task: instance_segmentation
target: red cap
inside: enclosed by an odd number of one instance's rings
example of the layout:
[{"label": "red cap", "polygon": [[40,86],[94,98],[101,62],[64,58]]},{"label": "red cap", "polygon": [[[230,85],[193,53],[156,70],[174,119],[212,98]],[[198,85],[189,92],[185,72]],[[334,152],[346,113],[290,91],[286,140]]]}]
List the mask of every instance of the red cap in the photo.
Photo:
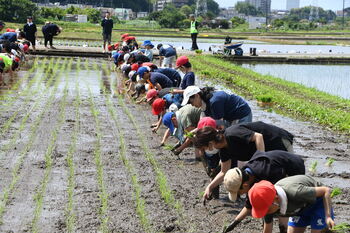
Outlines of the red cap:
[{"label": "red cap", "polygon": [[164,110],[166,103],[164,99],[160,98],[159,98],[155,100],[152,105],[152,114],[154,115],[158,115]]},{"label": "red cap", "polygon": [[153,98],[154,97],[158,95],[158,94],[157,90],[153,89],[150,89],[147,93],[146,95],[147,101],[148,102],[152,100]]},{"label": "red cap", "polygon": [[117,44],[114,44],[114,48],[117,49],[119,47],[119,43],[115,43]]},{"label": "red cap", "polygon": [[189,61],[188,57],[184,56],[180,56],[176,61],[176,68],[180,67],[189,62]]},{"label": "red cap", "polygon": [[248,193],[249,199],[251,203],[252,207],[252,216],[255,218],[260,218],[264,217],[267,213],[269,208],[272,204],[276,196],[276,190],[274,186],[271,182],[264,180],[261,181],[257,183],[255,183]]},{"label": "red cap", "polygon": [[113,49],[113,45],[108,45],[108,51],[112,51]]},{"label": "red cap", "polygon": [[26,44],[24,44],[23,47],[23,51],[26,52],[29,50],[29,46]]},{"label": "red cap", "polygon": [[16,32],[16,30],[14,29],[8,28],[7,27],[6,32]]},{"label": "red cap", "polygon": [[216,129],[216,122],[213,118],[209,117],[205,117],[201,118],[199,122],[198,121],[198,125],[197,128],[200,129],[207,126]]},{"label": "red cap", "polygon": [[139,67],[138,63],[135,63],[131,65],[131,70],[137,71]]},{"label": "red cap", "polygon": [[20,58],[19,57],[15,57],[14,60],[16,62],[20,62]]},{"label": "red cap", "polygon": [[150,62],[145,62],[144,64],[143,62],[141,66],[144,67],[150,67],[154,66],[154,63]]},{"label": "red cap", "polygon": [[130,34],[126,33],[121,35],[121,39],[123,39],[129,36],[129,35]]},{"label": "red cap", "polygon": [[129,37],[126,37],[122,40],[127,41],[136,40],[136,38],[132,36],[127,36]]}]

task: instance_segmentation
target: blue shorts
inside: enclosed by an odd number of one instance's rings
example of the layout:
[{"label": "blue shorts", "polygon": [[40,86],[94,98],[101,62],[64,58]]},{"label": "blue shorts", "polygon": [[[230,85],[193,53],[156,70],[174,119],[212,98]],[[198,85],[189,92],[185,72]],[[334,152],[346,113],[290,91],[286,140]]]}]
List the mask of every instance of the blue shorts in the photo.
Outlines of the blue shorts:
[{"label": "blue shorts", "polygon": [[[289,219],[288,226],[295,227],[301,227],[299,228],[306,227],[310,225],[311,225],[311,229],[317,230],[321,230],[327,228],[327,225],[325,221],[325,215],[323,202],[323,198],[317,198],[316,203],[302,211],[298,216],[290,217]],[[332,219],[334,219],[334,214],[332,208],[331,215]]]}]

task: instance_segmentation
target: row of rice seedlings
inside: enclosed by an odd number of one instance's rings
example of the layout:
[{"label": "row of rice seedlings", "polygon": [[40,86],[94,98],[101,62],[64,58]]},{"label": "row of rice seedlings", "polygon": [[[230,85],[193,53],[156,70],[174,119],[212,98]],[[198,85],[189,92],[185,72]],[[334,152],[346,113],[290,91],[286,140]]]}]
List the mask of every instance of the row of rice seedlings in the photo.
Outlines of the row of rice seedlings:
[{"label": "row of rice seedlings", "polygon": [[74,206],[74,202],[73,195],[74,197],[75,177],[74,179],[75,171],[74,161],[73,157],[76,151],[78,137],[78,133],[80,128],[80,114],[79,110],[81,102],[79,86],[77,77],[76,79],[75,86],[75,91],[76,95],[74,103],[75,111],[75,121],[74,130],[71,139],[71,143],[68,150],[66,160],[68,168],[68,182],[67,180],[68,186],[67,190],[68,196],[68,201],[66,206],[65,213],[66,218],[65,220],[66,224],[67,232],[71,233],[75,232],[75,221]]},{"label": "row of rice seedlings", "polygon": [[119,158],[123,163],[128,173],[131,178],[131,182],[133,189],[134,193],[134,197],[136,204],[136,212],[139,218],[142,227],[145,232],[156,232],[152,229],[146,208],[146,202],[144,198],[141,197],[142,189],[140,184],[138,180],[138,176],[133,164],[126,156],[126,150],[127,152],[124,135],[121,129],[121,126],[118,119],[117,114],[110,98],[106,92],[105,88],[102,83],[101,85],[106,101],[106,105],[115,125],[116,125],[117,129],[112,131],[114,134],[118,131],[118,136],[114,136],[119,140]]},{"label": "row of rice seedlings", "polygon": [[108,207],[108,193],[107,193],[104,181],[103,169],[103,165],[101,157],[101,143],[102,135],[100,127],[100,122],[98,117],[100,113],[98,111],[96,108],[93,98],[92,92],[89,86],[88,89],[89,95],[88,99],[90,104],[90,110],[92,114],[95,121],[95,127],[97,140],[96,140],[94,152],[95,163],[97,172],[97,178],[99,189],[99,196],[101,203],[99,212],[101,224],[100,227],[100,231],[103,232],[108,232],[108,217],[107,213]]},{"label": "row of rice seedlings", "polygon": [[28,141],[24,148],[18,153],[18,159],[14,166],[12,170],[12,179],[10,183],[4,188],[1,194],[0,205],[0,224],[2,224],[2,219],[7,205],[9,201],[10,196],[14,190],[17,183],[20,178],[20,170],[23,164],[25,157],[32,147],[37,135],[37,131],[44,115],[46,112],[52,105],[54,101],[56,92],[57,92],[59,82],[60,78],[59,74],[55,81],[54,87],[51,92],[49,96],[48,100],[42,111],[34,121],[30,127],[30,132]]},{"label": "row of rice seedlings", "polygon": [[89,63],[90,59],[85,59],[84,65],[84,69],[89,72],[90,72],[90,67]]},{"label": "row of rice seedlings", "polygon": [[[26,114],[22,119],[19,127],[16,131],[9,143],[4,146],[3,149],[4,152],[8,151],[8,150],[14,146],[18,138],[24,129],[27,121],[32,114],[33,111],[39,106],[40,106],[41,102],[45,97],[47,93],[48,93],[50,89],[48,88],[44,88],[44,89],[41,94],[41,95],[37,100],[34,105]],[[55,76],[58,74],[58,66],[55,70],[55,71],[54,75],[51,75],[51,76],[47,83],[49,85],[51,85],[54,81]],[[62,69],[65,66],[66,62],[65,60],[62,65]],[[0,135],[2,135],[4,130],[4,128]],[[45,75],[43,75],[42,79],[44,79]]]},{"label": "row of rice seedlings", "polygon": [[[33,96],[40,91],[41,91],[41,88],[39,87],[35,88],[32,88],[28,89],[23,92],[23,96],[25,99],[25,100],[22,105],[24,107],[28,106],[29,102],[33,99]],[[6,133],[9,129],[11,125],[17,116],[23,109],[20,106],[4,124],[0,132],[0,136]],[[45,90],[40,93],[42,93],[41,97],[35,99],[37,100],[34,102],[34,106],[27,112],[32,112],[35,108],[33,107],[37,107],[37,104],[36,103],[40,102],[45,93]],[[31,80],[33,81],[37,81],[40,75],[40,81],[42,80],[46,77],[45,74],[42,74],[36,73],[35,77]],[[52,79],[51,79],[47,82],[50,83],[52,82]],[[57,68],[52,72],[57,72]],[[50,76],[53,78],[54,76],[55,75]],[[58,64],[60,63],[55,63]]]},{"label": "row of rice seedlings", "polygon": [[45,169],[44,176],[34,196],[35,204],[35,209],[33,215],[33,219],[31,225],[31,231],[35,233],[39,230],[37,224],[42,212],[43,201],[46,191],[47,185],[49,181],[52,169],[53,160],[52,156],[55,148],[57,137],[65,119],[68,90],[67,75],[65,79],[66,81],[65,86],[63,92],[64,94],[61,101],[59,106],[59,110],[58,123],[54,129],[51,133],[51,138],[45,154]]},{"label": "row of rice seedlings", "polygon": [[154,156],[150,149],[140,128],[137,122],[134,117],[126,106],[123,98],[120,94],[119,96],[119,103],[122,107],[124,111],[133,125],[135,129],[139,139],[141,142],[142,149],[144,150],[146,158],[149,161],[152,166],[156,176],[156,180],[161,196],[165,202],[167,204],[176,209],[181,216],[183,212],[183,210],[182,206],[180,202],[176,200],[171,189],[169,187],[166,176],[165,175]]},{"label": "row of rice seedlings", "polygon": [[[27,71],[26,75],[22,78],[20,78],[18,82],[7,92],[7,95],[1,95],[1,99],[3,103],[1,107],[1,112],[6,111],[12,107],[12,106],[19,97],[22,96],[26,97],[28,94],[33,88],[32,88],[37,81],[38,73],[39,71],[43,69],[46,65],[45,63],[41,63],[40,66],[35,65],[38,63],[37,59],[36,59],[33,66],[30,70]],[[28,81],[30,77],[32,77],[33,75],[33,77],[28,83],[24,89],[21,90],[23,91],[18,91],[19,87],[19,86]]]}]

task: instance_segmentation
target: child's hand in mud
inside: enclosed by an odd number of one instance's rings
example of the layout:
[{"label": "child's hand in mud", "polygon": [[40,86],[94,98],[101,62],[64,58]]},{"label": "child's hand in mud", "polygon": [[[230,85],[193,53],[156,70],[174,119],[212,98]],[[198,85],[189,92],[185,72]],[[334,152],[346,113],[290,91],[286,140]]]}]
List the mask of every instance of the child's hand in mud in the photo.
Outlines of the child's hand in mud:
[{"label": "child's hand in mud", "polygon": [[211,195],[211,191],[208,186],[205,190],[204,194],[203,195],[203,199],[202,200],[204,205],[206,205],[206,201],[209,200],[213,199],[212,198]]}]

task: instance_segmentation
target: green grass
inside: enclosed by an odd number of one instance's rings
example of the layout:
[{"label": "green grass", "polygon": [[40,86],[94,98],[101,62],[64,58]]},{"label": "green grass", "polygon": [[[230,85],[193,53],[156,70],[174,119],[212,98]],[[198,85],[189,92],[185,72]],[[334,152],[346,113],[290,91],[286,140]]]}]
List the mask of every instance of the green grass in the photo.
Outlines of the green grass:
[{"label": "green grass", "polygon": [[271,108],[279,113],[300,119],[312,121],[344,133],[350,134],[350,101],[318,91],[312,88],[308,88],[302,85],[287,81],[274,77],[265,75],[261,75],[257,73],[212,56],[193,56],[190,60],[198,75],[205,79],[206,78],[211,80],[221,82],[218,84],[226,86],[238,94],[248,97],[256,98],[263,95],[268,95],[272,96],[274,104]]}]

